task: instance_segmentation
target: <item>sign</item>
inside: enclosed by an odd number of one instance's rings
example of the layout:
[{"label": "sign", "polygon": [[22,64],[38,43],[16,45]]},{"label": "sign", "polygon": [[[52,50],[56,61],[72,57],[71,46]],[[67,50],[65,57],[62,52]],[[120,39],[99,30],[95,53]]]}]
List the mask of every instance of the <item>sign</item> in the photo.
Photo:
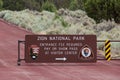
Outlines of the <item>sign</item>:
[{"label": "sign", "polygon": [[105,57],[107,61],[110,61],[111,57],[111,50],[110,46],[111,48],[110,40],[106,40],[105,45]]},{"label": "sign", "polygon": [[69,63],[76,62],[74,63],[85,62],[96,62],[97,48],[96,50],[97,46],[96,43],[97,45],[96,36],[94,35],[26,35],[25,38],[25,61],[29,63],[35,62],[52,63]]}]

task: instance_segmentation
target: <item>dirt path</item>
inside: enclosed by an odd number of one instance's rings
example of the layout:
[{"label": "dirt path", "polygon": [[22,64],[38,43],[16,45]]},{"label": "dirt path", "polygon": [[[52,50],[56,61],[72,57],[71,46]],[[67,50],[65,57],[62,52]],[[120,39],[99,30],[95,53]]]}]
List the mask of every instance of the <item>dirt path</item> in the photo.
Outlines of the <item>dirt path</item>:
[{"label": "dirt path", "polygon": [[[0,21],[0,80],[120,80],[120,61],[109,61],[111,62],[103,61],[99,61],[96,63],[87,63],[89,64],[83,63],[85,64],[81,63],[77,64],[73,63],[69,64],[49,64],[45,63],[33,64],[28,64],[23,61],[21,66],[17,66],[17,42],[20,38],[20,40],[24,40],[24,36],[27,34],[31,34],[31,33],[24,30],[18,28],[1,20]],[[23,51],[23,48],[22,49]]]}]

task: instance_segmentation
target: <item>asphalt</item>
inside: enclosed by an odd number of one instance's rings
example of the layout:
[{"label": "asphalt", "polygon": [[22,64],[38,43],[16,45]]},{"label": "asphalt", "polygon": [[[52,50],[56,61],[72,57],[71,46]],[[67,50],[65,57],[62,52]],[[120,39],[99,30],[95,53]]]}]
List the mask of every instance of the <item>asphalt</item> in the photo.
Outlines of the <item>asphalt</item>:
[{"label": "asphalt", "polygon": [[[120,60],[112,60],[109,62],[108,62],[104,60],[98,60],[97,63],[66,63],[68,64],[62,63],[29,63],[29,64],[24,62],[24,61],[21,62],[21,66],[18,66],[17,63],[18,48],[17,50],[18,43],[17,45],[18,40],[24,40],[25,35],[29,34],[33,34],[32,33],[18,27],[12,24],[5,22],[7,21],[0,20],[0,80],[120,80]],[[21,57],[22,59],[24,56],[24,49],[25,48],[21,47],[22,54]],[[24,46],[23,44],[22,46]]]}]

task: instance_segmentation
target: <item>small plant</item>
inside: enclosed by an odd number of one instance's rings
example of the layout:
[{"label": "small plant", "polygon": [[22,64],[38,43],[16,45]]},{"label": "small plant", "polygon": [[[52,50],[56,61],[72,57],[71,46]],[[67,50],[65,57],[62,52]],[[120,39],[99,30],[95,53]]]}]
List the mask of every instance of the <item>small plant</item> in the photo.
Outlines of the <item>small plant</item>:
[{"label": "small plant", "polygon": [[55,12],[55,16],[53,20],[54,20],[58,19],[61,23],[63,27],[67,27],[68,25],[68,23],[63,19],[64,18],[60,16],[56,13]]},{"label": "small plant", "polygon": [[68,25],[68,23],[62,18],[60,20],[62,25],[64,26],[62,27],[67,27]]},{"label": "small plant", "polygon": [[42,4],[42,10],[46,10],[52,12],[56,12],[57,9],[55,5],[51,2],[47,0],[46,2]]},{"label": "small plant", "polygon": [[60,19],[60,16],[56,13],[55,12],[55,16],[53,20]]}]

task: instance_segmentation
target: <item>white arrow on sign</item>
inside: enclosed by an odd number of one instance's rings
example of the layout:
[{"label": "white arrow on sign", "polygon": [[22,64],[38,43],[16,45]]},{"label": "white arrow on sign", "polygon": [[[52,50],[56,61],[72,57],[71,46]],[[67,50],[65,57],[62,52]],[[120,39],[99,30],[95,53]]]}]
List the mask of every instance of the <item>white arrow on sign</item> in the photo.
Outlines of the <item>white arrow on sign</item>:
[{"label": "white arrow on sign", "polygon": [[55,58],[55,60],[61,60],[66,61],[68,59],[65,57],[61,58]]}]

